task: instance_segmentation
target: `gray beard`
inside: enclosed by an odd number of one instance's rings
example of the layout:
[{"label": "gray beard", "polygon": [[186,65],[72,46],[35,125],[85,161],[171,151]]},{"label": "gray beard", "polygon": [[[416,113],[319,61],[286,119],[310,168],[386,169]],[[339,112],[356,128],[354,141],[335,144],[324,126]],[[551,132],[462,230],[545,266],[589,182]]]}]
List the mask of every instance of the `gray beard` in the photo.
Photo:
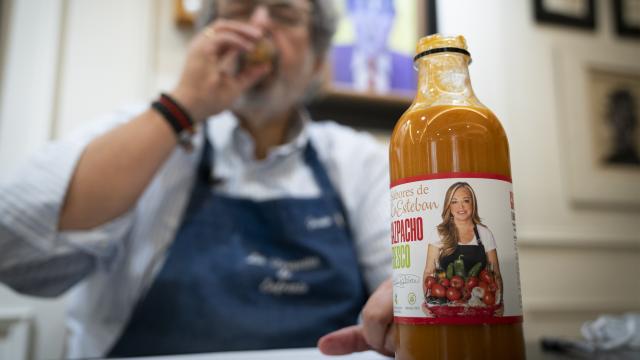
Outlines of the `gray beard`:
[{"label": "gray beard", "polygon": [[[278,114],[296,105],[291,97],[295,95],[283,88],[284,84],[280,82],[259,82],[248,90],[240,97],[236,100],[231,109],[244,117],[251,125],[259,128],[270,119],[270,114]],[[250,116],[253,114],[260,114],[260,116]]]},{"label": "gray beard", "polygon": [[271,74],[256,83],[237,99],[233,106],[234,109],[256,109],[254,108],[263,109],[275,100],[272,94],[276,93],[279,87],[283,85],[278,82],[278,79],[271,78]]},{"label": "gray beard", "polygon": [[250,89],[237,99],[231,109],[244,113],[249,113],[259,111],[263,113],[266,111],[270,111],[273,106],[272,103],[277,100],[270,94],[274,89],[259,89],[255,87]]}]

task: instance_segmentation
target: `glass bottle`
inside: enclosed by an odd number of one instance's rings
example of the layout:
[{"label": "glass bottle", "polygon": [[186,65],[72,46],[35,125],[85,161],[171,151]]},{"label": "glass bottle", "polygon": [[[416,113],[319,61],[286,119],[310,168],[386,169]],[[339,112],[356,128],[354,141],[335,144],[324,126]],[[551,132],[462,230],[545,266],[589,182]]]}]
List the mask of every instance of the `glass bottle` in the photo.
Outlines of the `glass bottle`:
[{"label": "glass bottle", "polygon": [[[394,262],[394,314],[397,327],[396,342],[396,358],[404,360],[423,359],[525,359],[519,277],[515,239],[510,165],[507,137],[497,117],[477,99],[471,86],[468,67],[471,61],[464,36],[448,37],[433,35],[420,39],[414,64],[418,71],[418,90],[413,103],[397,122],[390,140],[390,171],[392,199],[392,246],[395,260],[397,253],[410,261]],[[429,266],[430,262],[444,270],[453,257],[466,263],[446,273]],[[445,249],[455,249],[453,254],[445,255]],[[412,233],[417,224],[425,228]],[[425,234],[420,238],[412,234]]]}]

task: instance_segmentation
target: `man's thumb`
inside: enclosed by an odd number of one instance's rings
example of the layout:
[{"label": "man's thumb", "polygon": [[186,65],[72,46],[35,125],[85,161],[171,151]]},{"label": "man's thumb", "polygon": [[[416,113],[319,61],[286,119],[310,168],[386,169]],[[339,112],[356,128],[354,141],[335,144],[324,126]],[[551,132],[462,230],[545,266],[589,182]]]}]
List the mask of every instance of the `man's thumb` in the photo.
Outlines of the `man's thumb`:
[{"label": "man's thumb", "polygon": [[364,338],[361,324],[352,326],[346,327],[328,334],[319,339],[318,344],[318,348],[323,354],[330,355],[343,355],[369,350],[371,349]]}]

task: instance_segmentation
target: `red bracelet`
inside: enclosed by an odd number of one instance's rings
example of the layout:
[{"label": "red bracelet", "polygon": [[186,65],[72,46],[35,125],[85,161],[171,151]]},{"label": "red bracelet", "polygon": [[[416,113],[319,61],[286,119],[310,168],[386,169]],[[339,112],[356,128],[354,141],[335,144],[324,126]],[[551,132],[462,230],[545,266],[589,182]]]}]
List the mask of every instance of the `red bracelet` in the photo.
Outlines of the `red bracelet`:
[{"label": "red bracelet", "polygon": [[163,92],[159,99],[152,103],[152,108],[158,111],[169,124],[176,134],[179,144],[185,148],[190,149],[192,148],[191,137],[195,132],[194,123],[188,112],[176,101],[171,97]]}]

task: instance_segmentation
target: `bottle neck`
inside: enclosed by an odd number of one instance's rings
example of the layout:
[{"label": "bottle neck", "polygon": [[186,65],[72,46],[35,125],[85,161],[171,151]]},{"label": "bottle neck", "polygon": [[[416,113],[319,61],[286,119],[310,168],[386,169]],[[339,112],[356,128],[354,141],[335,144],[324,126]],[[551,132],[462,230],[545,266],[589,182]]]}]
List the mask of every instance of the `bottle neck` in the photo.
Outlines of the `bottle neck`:
[{"label": "bottle neck", "polygon": [[471,85],[468,67],[470,60],[467,55],[450,52],[442,52],[444,53],[433,54],[422,57],[415,62],[418,69],[418,90],[413,104],[421,106],[427,106],[446,105],[484,107],[480,101],[476,97]]}]

